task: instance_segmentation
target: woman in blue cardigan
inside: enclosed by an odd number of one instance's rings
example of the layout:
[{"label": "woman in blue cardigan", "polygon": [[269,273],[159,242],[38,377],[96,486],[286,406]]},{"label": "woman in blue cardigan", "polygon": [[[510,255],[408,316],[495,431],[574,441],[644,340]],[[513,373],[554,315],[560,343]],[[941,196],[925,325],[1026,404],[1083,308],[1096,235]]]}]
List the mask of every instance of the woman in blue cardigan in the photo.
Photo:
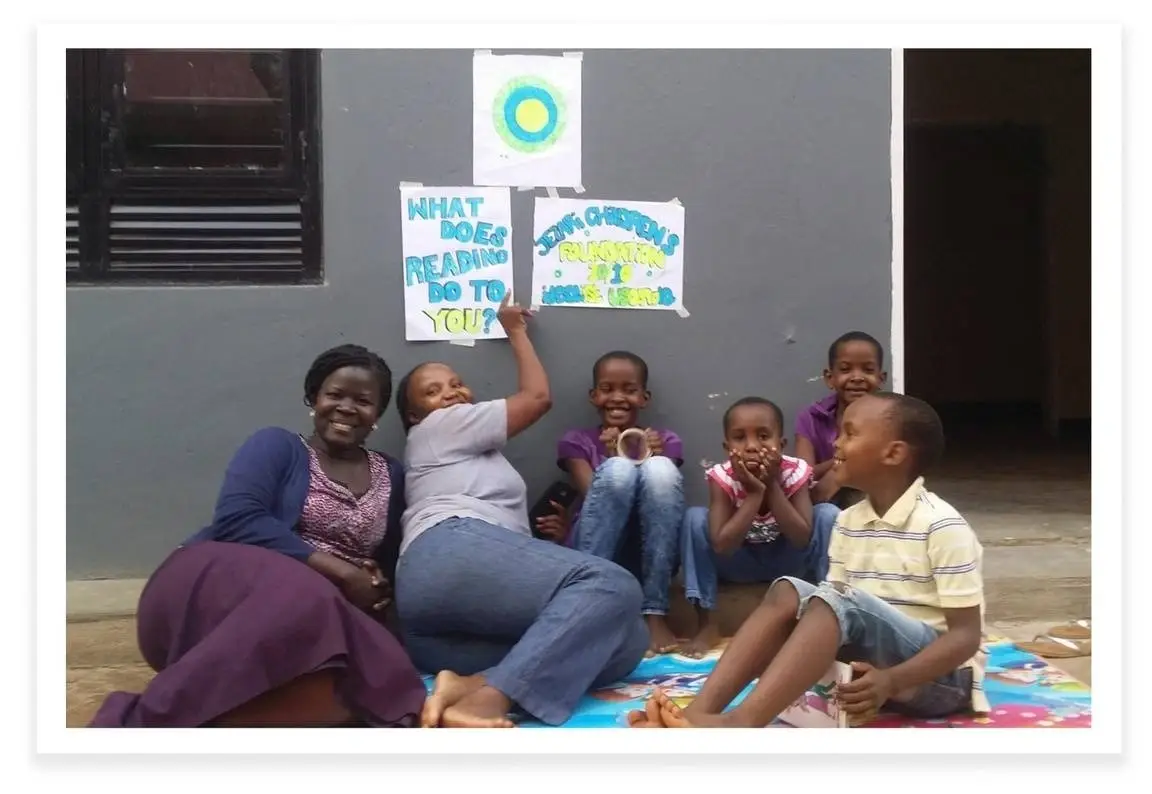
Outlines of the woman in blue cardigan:
[{"label": "woman in blue cardigan", "polygon": [[361,346],[343,345],[319,355],[304,379],[305,402],[311,409],[314,430],[307,437],[275,426],[257,431],[240,447],[227,468],[212,523],[174,551],[152,576],[142,593],[136,616],[141,653],[157,674],[142,694],[110,693],[90,725],[94,727],[302,726],[415,726],[424,702],[424,685],[401,645],[385,625],[401,534],[400,518],[404,510],[404,471],[397,460],[363,446],[392,397],[391,372],[382,359]]}]

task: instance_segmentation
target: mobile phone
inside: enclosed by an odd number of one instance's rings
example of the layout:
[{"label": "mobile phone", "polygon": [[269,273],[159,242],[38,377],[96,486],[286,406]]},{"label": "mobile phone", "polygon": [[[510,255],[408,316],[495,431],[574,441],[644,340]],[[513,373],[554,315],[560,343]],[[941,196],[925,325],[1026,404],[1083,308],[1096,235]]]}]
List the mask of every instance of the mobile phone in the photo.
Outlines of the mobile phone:
[{"label": "mobile phone", "polygon": [[534,536],[539,537],[537,526],[538,519],[546,516],[556,514],[551,502],[555,502],[566,508],[570,507],[576,500],[578,493],[574,487],[565,481],[556,481],[549,487],[533,506],[529,512],[529,520],[531,529]]}]

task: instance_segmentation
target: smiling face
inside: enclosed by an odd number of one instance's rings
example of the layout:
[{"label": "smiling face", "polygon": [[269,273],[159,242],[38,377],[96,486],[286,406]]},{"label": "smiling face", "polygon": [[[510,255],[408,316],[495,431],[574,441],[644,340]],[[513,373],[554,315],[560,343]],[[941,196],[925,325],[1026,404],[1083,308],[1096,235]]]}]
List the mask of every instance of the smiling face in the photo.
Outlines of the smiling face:
[{"label": "smiling face", "polygon": [[639,366],[631,360],[620,358],[610,358],[601,362],[596,373],[596,382],[589,394],[590,400],[600,414],[602,426],[625,429],[637,426],[639,411],[647,405],[651,395],[646,388]]},{"label": "smiling face", "polygon": [[334,370],[322,383],[312,402],[315,434],[331,451],[361,446],[371,432],[382,411],[380,382],[372,371],[363,367],[349,366]]},{"label": "smiling face", "polygon": [[824,371],[824,378],[826,385],[837,393],[840,406],[845,408],[860,398],[878,390],[886,380],[886,373],[881,370],[879,350],[870,342],[862,340],[849,340],[838,345],[835,358],[830,368]]},{"label": "smiling face", "polygon": [[741,458],[752,474],[757,474],[761,467],[760,455],[762,451],[782,452],[785,443],[780,422],[772,407],[764,404],[745,404],[734,406],[730,411],[726,420],[724,448],[729,455],[736,454]]},{"label": "smiling face", "polygon": [[882,399],[866,395],[857,400],[845,410],[840,431],[835,444],[835,467],[841,484],[869,493],[873,491],[875,486],[884,482],[891,467],[903,465],[907,460],[909,452],[907,443],[898,438],[889,403]]},{"label": "smiling face", "polygon": [[431,363],[422,366],[411,375],[408,385],[409,408],[407,420],[414,426],[435,410],[473,401],[472,392],[453,369],[445,364]]}]

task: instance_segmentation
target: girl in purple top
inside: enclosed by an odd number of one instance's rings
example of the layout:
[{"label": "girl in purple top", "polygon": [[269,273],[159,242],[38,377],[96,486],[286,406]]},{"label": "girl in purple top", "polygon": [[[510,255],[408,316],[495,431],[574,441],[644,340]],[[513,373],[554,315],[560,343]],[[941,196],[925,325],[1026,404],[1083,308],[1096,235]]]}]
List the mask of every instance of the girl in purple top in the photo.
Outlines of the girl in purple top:
[{"label": "girl in purple top", "polygon": [[157,674],[142,693],[111,692],[90,725],[94,727],[235,727],[416,726],[425,698],[425,688],[412,662],[385,624],[400,539],[400,517],[404,508],[404,472],[397,460],[364,447],[391,395],[391,373],[384,360],[362,347],[344,344],[319,356],[305,376],[304,400],[311,410],[313,428],[308,436],[274,426],[256,431],[236,452],[226,471],[211,524],[176,549],[151,576],[136,609],[140,653]]},{"label": "girl in purple top", "polygon": [[797,417],[795,425],[796,455],[813,466],[813,487],[810,495],[812,503],[833,502],[843,509],[859,499],[858,492],[842,487],[833,464],[833,450],[841,418],[848,405],[865,395],[876,391],[886,382],[886,374],[883,370],[883,347],[875,338],[864,332],[855,331],[844,334],[834,341],[828,350],[828,365],[823,374],[824,383],[833,393],[805,408]]},{"label": "girl in purple top", "polygon": [[683,479],[679,469],[683,462],[682,442],[675,432],[645,428],[646,443],[652,455],[639,465],[616,454],[621,432],[639,426],[639,413],[652,397],[647,388],[648,366],[640,356],[626,351],[614,351],[601,356],[594,365],[594,383],[588,397],[601,416],[599,426],[566,431],[558,443],[558,465],[568,473],[583,499],[568,540],[575,549],[607,559],[618,559],[628,540],[638,533],[641,547],[639,571],[644,597],[642,608],[650,634],[649,655],[677,650],[678,643],[667,622],[670,583],[676,563],[680,528],[684,513]]}]

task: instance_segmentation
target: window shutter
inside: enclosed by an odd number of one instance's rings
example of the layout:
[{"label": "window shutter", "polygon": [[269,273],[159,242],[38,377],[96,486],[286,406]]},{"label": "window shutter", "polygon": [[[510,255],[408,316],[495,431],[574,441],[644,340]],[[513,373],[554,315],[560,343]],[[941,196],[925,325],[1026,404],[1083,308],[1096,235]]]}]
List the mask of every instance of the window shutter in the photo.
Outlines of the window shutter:
[{"label": "window shutter", "polygon": [[322,198],[319,147],[319,52],[314,50],[88,50],[69,53],[69,125],[66,268],[68,284],[311,284],[323,282]]},{"label": "window shutter", "polygon": [[269,202],[242,202],[234,200],[207,200],[176,203],[143,199],[136,201],[115,201],[111,204],[109,218],[109,269],[111,274],[149,274],[162,277],[167,273],[231,276],[301,272],[305,269],[303,215],[299,201]]},{"label": "window shutter", "polygon": [[66,216],[66,272],[78,272],[80,263],[80,215],[78,205],[68,204]]}]

